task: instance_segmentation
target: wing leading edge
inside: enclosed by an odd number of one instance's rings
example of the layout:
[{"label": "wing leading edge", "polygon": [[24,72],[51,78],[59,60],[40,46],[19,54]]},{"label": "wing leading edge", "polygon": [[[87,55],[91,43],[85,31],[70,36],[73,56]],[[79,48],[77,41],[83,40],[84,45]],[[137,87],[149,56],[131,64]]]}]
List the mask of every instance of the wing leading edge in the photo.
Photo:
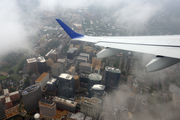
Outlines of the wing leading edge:
[{"label": "wing leading edge", "polygon": [[103,46],[107,48],[98,53],[97,56],[99,58],[107,57],[118,53],[118,50],[125,50],[137,52],[152,54],[158,56],[146,65],[146,69],[148,72],[160,70],[180,62],[180,54],[177,52],[180,51],[180,35],[164,36],[133,36],[135,37],[129,36],[122,36],[115,37],[109,36],[103,37],[105,36],[100,37],[88,36],[82,35],[75,32],[59,19],[56,19],[56,20],[73,40],[78,40],[88,42],[92,42],[99,46]]}]

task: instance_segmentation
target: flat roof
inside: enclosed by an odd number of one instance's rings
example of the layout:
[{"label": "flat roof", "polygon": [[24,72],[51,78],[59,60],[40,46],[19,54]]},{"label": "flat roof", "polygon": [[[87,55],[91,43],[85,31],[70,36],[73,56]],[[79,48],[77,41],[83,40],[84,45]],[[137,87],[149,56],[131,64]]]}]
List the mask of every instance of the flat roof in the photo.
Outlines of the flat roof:
[{"label": "flat roof", "polygon": [[13,95],[19,94],[19,91],[14,91],[16,92],[13,92],[9,94],[10,96]]},{"label": "flat roof", "polygon": [[47,84],[51,84],[55,82],[57,79],[55,78],[51,78],[47,83]]},{"label": "flat roof", "polygon": [[85,53],[80,53],[80,56],[88,56],[89,58],[89,54]]},{"label": "flat roof", "polygon": [[64,59],[59,59],[56,61],[61,63],[67,61]]},{"label": "flat roof", "polygon": [[41,75],[36,81],[36,82],[40,82],[50,73],[45,73],[45,72],[42,74]]},{"label": "flat roof", "polygon": [[116,73],[121,73],[120,69],[115,68],[113,67],[109,67],[107,66],[105,67],[106,71],[110,71]]},{"label": "flat roof", "polygon": [[97,66],[93,69],[95,70],[99,70],[100,68],[100,66],[96,65]]},{"label": "flat roof", "polygon": [[7,103],[11,101],[10,97],[5,97],[5,103]]},{"label": "flat roof", "polygon": [[105,86],[100,84],[97,84],[93,85],[92,89],[99,90],[104,90],[105,88]]},{"label": "flat roof", "polygon": [[23,90],[22,95],[24,94],[28,94],[28,93],[37,89],[40,87],[40,84],[36,83],[38,84],[36,84],[29,86]]},{"label": "flat roof", "polygon": [[45,58],[42,56],[41,56],[37,58],[37,61],[40,62],[46,62]]},{"label": "flat roof", "polygon": [[78,56],[77,59],[80,60],[87,60],[87,58],[86,57]]},{"label": "flat roof", "polygon": [[101,75],[97,73],[91,73],[89,76],[90,81],[91,80],[100,81],[102,80],[102,75]]},{"label": "flat roof", "polygon": [[27,63],[32,63],[37,62],[37,59],[35,58],[29,58],[31,59],[27,59]]},{"label": "flat roof", "polygon": [[82,103],[94,104],[97,105],[103,102],[99,99],[94,97],[90,98],[84,97],[82,99]]},{"label": "flat roof", "polygon": [[48,107],[52,107],[56,104],[52,101],[50,100],[45,99],[47,98],[43,98],[39,101],[39,105],[45,106]]},{"label": "flat roof", "polygon": [[88,63],[81,62],[80,65],[85,66],[92,66],[92,64]]},{"label": "flat roof", "polygon": [[45,56],[45,57],[49,56],[49,54],[53,52],[53,49],[51,49]]},{"label": "flat roof", "polygon": [[4,91],[4,95],[5,95],[9,94],[9,90],[7,89],[2,90]]},{"label": "flat roof", "polygon": [[66,80],[70,80],[74,77],[71,75],[66,73],[62,73],[59,77],[59,78],[68,79]]},{"label": "flat roof", "polygon": [[55,96],[53,99],[54,102],[57,102],[65,104],[71,106],[75,107],[77,104],[77,102],[69,100],[68,100]]}]

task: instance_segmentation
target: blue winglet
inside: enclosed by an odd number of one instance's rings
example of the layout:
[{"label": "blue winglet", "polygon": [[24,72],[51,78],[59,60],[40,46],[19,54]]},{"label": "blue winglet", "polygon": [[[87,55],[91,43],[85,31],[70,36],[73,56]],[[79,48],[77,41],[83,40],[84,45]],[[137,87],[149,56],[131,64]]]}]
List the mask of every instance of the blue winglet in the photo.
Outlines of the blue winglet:
[{"label": "blue winglet", "polygon": [[59,19],[56,19],[56,20],[66,32],[72,39],[82,37],[83,37],[85,36],[78,33],[75,32],[64,23]]}]

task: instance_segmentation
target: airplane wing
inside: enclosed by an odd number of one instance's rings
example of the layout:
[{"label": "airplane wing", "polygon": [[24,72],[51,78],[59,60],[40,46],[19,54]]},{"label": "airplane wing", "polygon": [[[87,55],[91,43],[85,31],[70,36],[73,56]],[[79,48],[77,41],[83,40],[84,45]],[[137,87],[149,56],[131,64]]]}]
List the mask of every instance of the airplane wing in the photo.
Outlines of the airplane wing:
[{"label": "airplane wing", "polygon": [[150,72],[160,70],[180,62],[180,35],[176,35],[156,36],[98,36],[88,36],[79,34],[75,32],[59,19],[56,19],[56,20],[73,40],[78,40],[87,42],[91,42],[95,43],[95,45],[107,47],[101,51],[97,54],[97,58],[101,58],[108,57],[112,55],[117,54],[120,50],[124,50],[138,52],[156,55],[156,58],[155,58],[146,65],[146,71]]}]

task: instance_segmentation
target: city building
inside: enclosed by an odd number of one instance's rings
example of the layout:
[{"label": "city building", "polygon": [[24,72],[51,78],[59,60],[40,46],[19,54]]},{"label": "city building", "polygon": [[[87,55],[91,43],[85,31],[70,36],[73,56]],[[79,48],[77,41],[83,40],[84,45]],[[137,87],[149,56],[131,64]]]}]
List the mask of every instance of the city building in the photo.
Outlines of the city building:
[{"label": "city building", "polygon": [[74,100],[75,98],[75,92],[76,94],[75,85],[74,78],[73,76],[66,73],[63,73],[59,76],[58,81],[59,81],[58,84],[58,96],[60,97]]},{"label": "city building", "polygon": [[78,51],[78,48],[74,47],[71,47],[71,49],[70,47],[68,51],[74,51],[74,55],[77,55]]},{"label": "city building", "polygon": [[51,67],[53,64],[54,63],[51,58],[48,58],[47,62],[46,60],[46,65],[49,67]]},{"label": "city building", "polygon": [[80,55],[78,56],[85,57],[87,58],[87,62],[90,58],[90,55],[86,53],[80,53]]},{"label": "city building", "polygon": [[98,59],[95,57],[92,58],[92,64],[94,69],[96,66],[101,66],[101,59]]},{"label": "city building", "polygon": [[26,60],[27,62],[27,70],[28,72],[33,71],[37,71],[38,70],[37,67],[37,59],[35,58],[31,58]]},{"label": "city building", "polygon": [[74,78],[76,89],[77,90],[78,90],[80,86],[80,82],[79,77],[78,75],[75,75]]},{"label": "city building", "polygon": [[94,69],[94,73],[98,73],[99,75],[100,71],[100,66],[96,65],[96,67]]},{"label": "city building", "polygon": [[13,102],[20,99],[19,91],[14,91],[16,92],[9,93],[9,90],[8,89],[4,89],[3,91],[4,95],[0,96],[0,99],[3,104],[5,104],[7,110],[8,109],[12,107],[13,107],[13,103],[11,102]]},{"label": "city building", "polygon": [[81,73],[79,74],[80,82],[89,83],[89,74],[85,73]]},{"label": "city building", "polygon": [[62,110],[66,110],[72,112],[74,112],[75,113],[77,109],[77,102],[65,99],[55,96],[52,101],[56,103],[57,109]]},{"label": "city building", "polygon": [[46,72],[47,72],[47,68],[46,61],[44,58],[45,57],[40,56],[42,57],[38,57],[37,60],[37,65],[39,73],[43,74],[41,73]]},{"label": "city building", "polygon": [[75,66],[70,66],[72,67],[68,70],[68,74],[73,75],[74,77],[76,69]]},{"label": "city building", "polygon": [[66,65],[66,59],[59,59],[58,58],[57,63],[61,63],[63,66],[64,71],[66,68],[67,63]]},{"label": "city building", "polygon": [[22,91],[22,97],[24,104],[25,109],[27,112],[31,112],[35,110],[36,110],[36,109],[38,106],[38,104],[42,97],[41,88],[40,83],[37,83],[37,84],[30,86],[26,88]]},{"label": "city building", "polygon": [[89,74],[89,78],[88,76],[89,80],[88,89],[89,91],[93,85],[97,84],[101,84],[102,82],[102,75],[96,73],[93,73]]},{"label": "city building", "polygon": [[102,97],[107,95],[107,93],[105,91],[105,86],[100,84],[96,84],[92,86],[90,90],[90,97],[96,97],[101,99]]},{"label": "city building", "polygon": [[1,98],[0,101],[0,119],[6,118],[6,116],[3,105],[1,101]]},{"label": "city building", "polygon": [[47,58],[51,58],[53,62],[57,62],[58,56],[58,52],[55,50],[51,49],[45,56]]},{"label": "city building", "polygon": [[68,50],[67,53],[67,59],[72,59],[70,60],[74,59],[75,53],[75,51],[73,50]]},{"label": "city building", "polygon": [[40,83],[41,87],[41,90],[43,90],[43,89],[46,85],[49,80],[49,73],[45,73],[45,72],[42,74],[41,75],[35,82],[36,83]]},{"label": "city building", "polygon": [[87,58],[85,57],[78,56],[76,60],[76,65],[80,66],[78,65],[82,62],[87,63]]},{"label": "city building", "polygon": [[90,98],[84,97],[83,99],[82,97],[81,103],[81,107],[80,105],[81,112],[86,114],[86,115],[90,116],[95,120],[99,117],[101,109],[101,105],[102,101],[100,99],[96,98]]},{"label": "city building", "polygon": [[52,118],[56,116],[57,112],[56,111],[56,103],[52,101],[45,98],[42,98],[39,102],[39,106],[40,114],[44,116]]},{"label": "city building", "polygon": [[175,108],[180,108],[180,92],[174,92],[172,97],[173,99],[173,104]]},{"label": "city building", "polygon": [[47,90],[52,92],[53,91],[56,89],[57,83],[57,78],[51,78],[47,83]]},{"label": "city building", "polygon": [[64,72],[63,67],[64,66],[60,63],[54,63],[51,67],[51,72],[53,76],[53,77],[57,77],[62,73]]},{"label": "city building", "polygon": [[106,87],[117,88],[119,87],[120,81],[121,71],[118,69],[111,67],[106,66],[105,69],[105,85]]},{"label": "city building", "polygon": [[88,63],[83,63],[82,61],[79,65],[79,71],[85,73],[92,73],[92,64]]}]

